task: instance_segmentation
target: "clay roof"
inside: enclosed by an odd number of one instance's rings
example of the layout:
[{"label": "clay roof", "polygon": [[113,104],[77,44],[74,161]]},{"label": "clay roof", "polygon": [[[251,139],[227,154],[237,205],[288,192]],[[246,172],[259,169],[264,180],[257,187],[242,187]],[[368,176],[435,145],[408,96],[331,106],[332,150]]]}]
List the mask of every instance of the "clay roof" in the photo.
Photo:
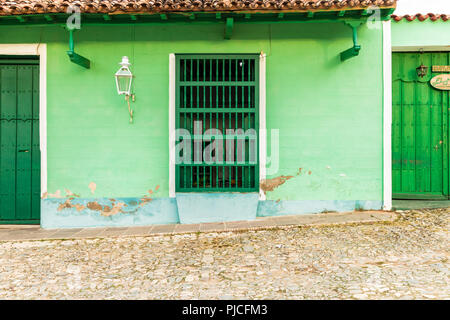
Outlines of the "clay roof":
[{"label": "clay roof", "polygon": [[424,14],[406,15],[400,16],[396,15],[392,15],[391,18],[395,21],[400,21],[404,19],[408,21],[412,21],[418,19],[416,20],[423,21],[429,19],[432,21],[436,21],[441,20],[446,21],[450,20],[450,14],[435,14],[429,13],[429,14],[422,15]]},{"label": "clay roof", "polygon": [[40,14],[47,13],[66,13],[67,7],[71,6],[76,6],[80,8],[81,13],[125,14],[136,13],[144,13],[194,11],[272,11],[276,10],[291,11],[321,11],[325,10],[335,11],[339,10],[366,9],[372,6],[377,6],[381,8],[394,8],[397,0],[0,0],[0,16]]}]

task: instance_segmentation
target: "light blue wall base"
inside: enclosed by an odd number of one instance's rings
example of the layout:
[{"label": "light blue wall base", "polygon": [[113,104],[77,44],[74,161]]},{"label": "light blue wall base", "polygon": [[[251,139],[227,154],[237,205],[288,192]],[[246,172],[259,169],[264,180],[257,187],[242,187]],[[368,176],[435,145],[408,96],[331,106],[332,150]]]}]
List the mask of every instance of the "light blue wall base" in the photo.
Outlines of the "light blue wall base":
[{"label": "light blue wall base", "polygon": [[[41,224],[42,228],[65,228],[94,227],[139,226],[157,224],[170,224],[179,223],[176,200],[171,198],[157,198],[145,203],[139,198],[116,198],[114,202],[107,198],[93,199],[73,199],[70,203],[75,207],[68,207],[60,208],[68,199],[41,199]],[[103,212],[114,208],[115,204],[120,203],[120,212],[106,216],[112,212]],[[75,205],[85,207],[79,212]],[[95,209],[88,209],[88,203],[91,203],[90,207]],[[91,205],[96,202],[99,205]]]},{"label": "light blue wall base", "polygon": [[346,212],[358,210],[381,210],[383,206],[382,201],[374,201],[334,200],[315,200],[311,201],[307,200],[301,201],[273,201],[270,200],[266,201],[260,201],[258,208],[258,216],[262,217],[284,215],[307,214],[329,212]]},{"label": "light blue wall base", "polygon": [[158,198],[150,200],[139,198],[118,198],[114,199],[104,198],[80,199],[54,198],[41,200],[41,228],[57,228],[111,227],[145,226],[143,225],[164,224],[214,222],[245,220],[252,220],[258,217],[317,213],[326,212],[341,212],[359,210],[381,210],[383,201],[316,201],[258,201],[258,193],[212,193],[204,194],[178,193],[176,198]]},{"label": "light blue wall base", "polygon": [[252,220],[256,218],[259,199],[258,193],[177,193],[176,196],[180,223],[186,223],[219,222],[245,220]]}]

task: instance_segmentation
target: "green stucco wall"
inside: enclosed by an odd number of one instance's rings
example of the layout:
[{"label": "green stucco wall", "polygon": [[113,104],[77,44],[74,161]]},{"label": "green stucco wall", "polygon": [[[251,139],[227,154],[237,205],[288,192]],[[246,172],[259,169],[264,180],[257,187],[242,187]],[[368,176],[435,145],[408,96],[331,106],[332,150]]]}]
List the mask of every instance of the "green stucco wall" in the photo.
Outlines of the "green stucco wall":
[{"label": "green stucco wall", "polygon": [[425,47],[430,46],[446,46],[450,51],[450,21],[439,20],[434,22],[429,19],[421,22],[417,19],[412,21],[408,21],[404,19],[398,22],[392,22],[392,47],[401,46],[421,46]]},{"label": "green stucco wall", "polygon": [[[339,53],[352,46],[351,29],[342,23],[285,24],[238,24],[234,27],[232,40],[223,40],[224,24],[168,26],[85,26],[75,33],[75,51],[91,60],[91,70],[86,70],[70,62],[65,52],[68,47],[68,34],[62,27],[1,27],[0,43],[47,43],[48,54],[47,77],[48,191],[53,194],[59,189],[64,196],[66,189],[85,198],[100,197],[142,197],[151,189],[160,188],[152,196],[159,198],[168,198],[168,176],[168,117],[169,53],[258,53],[262,51],[267,54],[267,128],[280,130],[279,171],[268,178],[283,176],[294,176],[266,196],[269,201],[372,201],[381,208],[382,196],[382,98],[382,29],[359,28],[358,35],[362,50],[359,56],[344,62],[339,61]],[[117,96],[113,75],[118,70],[118,63],[124,55],[129,55],[135,80],[134,124],[129,124],[128,111],[123,96]],[[90,182],[97,183],[94,195],[87,186]],[[271,145],[269,141],[267,150],[270,156]]]}]

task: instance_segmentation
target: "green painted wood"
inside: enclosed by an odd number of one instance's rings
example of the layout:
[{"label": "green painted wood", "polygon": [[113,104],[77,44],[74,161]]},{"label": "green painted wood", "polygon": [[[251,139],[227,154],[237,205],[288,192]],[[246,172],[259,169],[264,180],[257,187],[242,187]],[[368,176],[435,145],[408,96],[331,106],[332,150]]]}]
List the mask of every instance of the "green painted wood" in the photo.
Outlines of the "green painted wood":
[{"label": "green painted wood", "polygon": [[39,225],[40,224],[40,220],[32,219],[28,220],[0,220],[0,223],[6,225],[28,225],[35,224]]},{"label": "green painted wood", "polygon": [[[428,81],[435,75],[431,71],[431,65],[444,65],[449,63],[449,53],[425,53],[421,55],[417,53],[393,53],[393,110],[392,133],[392,178],[394,198],[403,199],[441,199],[449,196],[449,138],[448,131],[449,120],[448,116],[449,100],[449,93],[445,91],[435,90]],[[429,67],[428,75],[423,78],[418,77],[415,70],[422,62]]]},{"label": "green painted wood", "polygon": [[9,58],[8,56],[2,55],[0,59],[0,65],[14,65],[18,64],[23,65],[36,65],[37,62],[38,64],[38,60],[37,59],[21,58]]},{"label": "green painted wood", "polygon": [[0,196],[1,194],[0,209],[1,219],[9,220],[15,219],[16,206],[15,197],[16,182],[15,178],[16,160],[16,101],[16,97],[17,87],[16,89],[17,66],[8,66],[0,66],[0,91],[1,95],[0,100],[0,138],[1,142],[0,159]]},{"label": "green painted wood", "polygon": [[40,159],[39,136],[39,66],[35,64],[7,64],[4,59],[0,67],[0,140],[1,144],[0,153],[0,223],[39,223],[40,213]]},{"label": "green painted wood", "polygon": [[[248,155],[253,142],[258,147],[257,136],[254,142],[244,135],[236,134],[232,136],[226,133],[226,129],[254,129],[258,132],[258,78],[257,55],[204,55],[177,55],[176,88],[176,128],[182,128],[190,131],[192,140],[200,137],[193,134],[195,121],[202,121],[195,131],[202,131],[202,138],[211,138],[211,143],[215,139],[215,135],[204,135],[205,131],[209,129],[217,129],[221,131],[224,147],[222,157],[212,164],[205,163],[205,158],[200,161],[201,155],[194,147],[191,163],[176,164],[176,190],[180,192],[229,191],[247,192],[259,190],[258,158],[252,161]],[[232,155],[237,155],[238,150],[245,151],[245,159],[236,159],[230,163],[224,162]],[[234,149],[227,145],[227,139],[234,139]],[[201,146],[203,151],[210,143],[202,141]]]},{"label": "green painted wood", "polygon": [[31,219],[31,173],[32,121],[33,99],[33,73],[32,66],[24,66],[18,65],[17,72],[17,121],[16,170],[16,219]]},{"label": "green painted wood", "polygon": [[1,139],[0,162],[0,192],[1,196],[0,209],[1,219],[15,219],[16,205],[15,198],[16,182],[15,177],[16,161],[15,157],[16,153],[16,120],[2,120],[1,121],[0,133]]},{"label": "green painted wood", "polygon": [[417,193],[393,193],[393,199],[400,200],[444,200],[449,199],[447,195],[440,194],[426,193],[418,195]]},{"label": "green painted wood", "polygon": [[32,192],[31,207],[31,218],[36,220],[40,220],[40,198],[41,188],[40,190],[41,180],[40,178],[41,174],[40,169],[41,165],[40,161],[41,157],[40,150],[39,117],[39,66],[35,65],[32,69],[33,69],[33,85],[32,89],[33,95],[32,130],[31,164],[31,188]]}]

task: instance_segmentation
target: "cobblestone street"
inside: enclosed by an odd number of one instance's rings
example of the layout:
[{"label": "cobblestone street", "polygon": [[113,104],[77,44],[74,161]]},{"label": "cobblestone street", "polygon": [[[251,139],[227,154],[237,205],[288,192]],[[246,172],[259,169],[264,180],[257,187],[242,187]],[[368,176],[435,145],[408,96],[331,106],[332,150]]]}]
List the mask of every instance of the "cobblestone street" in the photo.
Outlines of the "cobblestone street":
[{"label": "cobblestone street", "polygon": [[449,209],[397,212],[399,218],[395,222],[307,227],[287,227],[279,229],[238,232],[208,233],[196,233],[165,236],[133,237],[94,239],[0,242],[0,299],[7,299],[450,299],[449,262]]}]

